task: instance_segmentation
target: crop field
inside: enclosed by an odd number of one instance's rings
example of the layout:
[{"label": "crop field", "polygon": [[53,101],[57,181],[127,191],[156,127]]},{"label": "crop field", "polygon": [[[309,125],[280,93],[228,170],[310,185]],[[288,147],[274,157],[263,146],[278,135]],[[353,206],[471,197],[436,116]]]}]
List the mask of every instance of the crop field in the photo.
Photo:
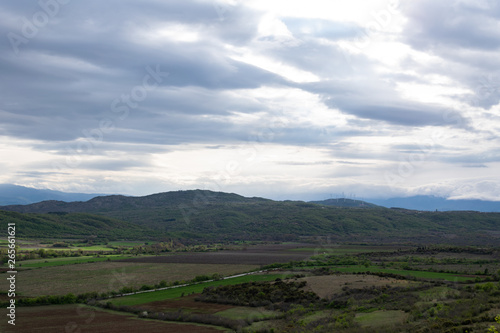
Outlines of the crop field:
[{"label": "crop field", "polygon": [[389,326],[403,323],[408,317],[408,314],[403,311],[396,310],[388,311],[380,310],[376,311],[367,313],[360,313],[356,315],[355,321],[359,323],[363,327],[374,327]]},{"label": "crop field", "polygon": [[122,261],[138,263],[154,263],[158,264],[165,263],[180,263],[203,264],[237,264],[260,265],[266,265],[274,263],[282,263],[286,262],[306,259],[315,254],[314,248],[303,248],[303,244],[292,243],[290,244],[268,244],[249,246],[244,247],[238,250],[228,250],[212,252],[184,253],[179,253],[171,255],[148,257],[141,257],[126,259]]},{"label": "crop field", "polygon": [[[201,302],[196,301],[197,294],[172,298],[171,295],[151,295],[151,298],[132,298],[131,296],[127,297],[112,299],[112,303],[116,305],[134,305],[149,311],[160,311],[162,312],[177,311],[181,310],[196,313],[200,313],[213,314],[235,308],[234,306],[225,304],[217,304]],[[133,304],[138,300],[145,303]],[[158,299],[162,299],[163,300],[149,301],[152,299]]]},{"label": "crop field", "polygon": [[282,278],[285,276],[281,274],[253,274],[229,279],[197,284],[164,290],[145,293],[115,298],[111,302],[116,305],[136,305],[165,300],[178,298],[184,295],[194,294],[202,292],[204,288],[214,286],[231,285],[248,282],[272,281],[278,278]]},{"label": "crop field", "polygon": [[[384,252],[393,252],[396,248],[393,246],[384,246],[362,245],[344,245],[326,244],[322,244],[315,247],[311,247],[310,245],[306,247],[299,247],[290,249],[287,251],[294,252],[306,252],[318,254],[332,254],[336,255],[353,254],[363,253]],[[408,246],[400,246],[399,249],[406,249]]]},{"label": "crop field", "polygon": [[104,261],[117,260],[131,258],[131,255],[124,256],[118,255],[108,255],[104,256],[92,256],[70,257],[72,258],[64,257],[42,259],[38,259],[23,261],[19,263],[19,267],[26,268],[38,268],[69,265],[87,263],[101,262]]},{"label": "crop field", "polygon": [[400,275],[405,276],[411,276],[419,278],[444,280],[454,282],[464,282],[473,280],[475,276],[465,276],[457,274],[445,273],[422,271],[407,270],[395,269],[391,269],[375,267],[353,266],[334,266],[332,270],[344,273],[353,273],[374,272],[387,273]]},{"label": "crop field", "polygon": [[378,286],[407,286],[411,284],[411,282],[406,280],[400,280],[392,278],[374,276],[372,275],[359,275],[355,276],[351,275],[327,275],[323,276],[312,276],[299,279],[299,281],[303,281],[307,282],[306,290],[309,290],[315,293],[322,298],[328,298],[337,293],[342,292],[342,288],[346,286],[350,288],[360,289],[365,287]]},{"label": "crop field", "polygon": [[278,313],[262,308],[237,306],[224,304],[209,303],[197,301],[194,299],[198,296],[195,294],[193,295],[186,296],[160,301],[155,301],[143,304],[137,305],[139,308],[157,312],[171,312],[184,311],[192,313],[205,314],[215,314],[222,317],[233,319],[244,319],[251,318],[259,320],[275,316]]},{"label": "crop field", "polygon": [[[130,286],[138,288],[145,284],[155,284],[163,280],[169,282],[189,280],[201,275],[218,273],[226,276],[249,271],[259,267],[255,265],[222,265],[200,264],[147,264],[111,261],[95,263],[42,268],[20,271],[17,275],[20,294],[24,296],[63,295],[70,293],[78,294],[89,292],[101,292],[115,291]],[[0,284],[0,289],[6,290],[7,281],[3,278]]]},{"label": "crop field", "polygon": [[296,260],[301,260],[305,259],[311,255],[310,253],[267,253],[247,251],[240,252],[238,251],[221,251],[219,252],[191,253],[185,254],[180,254],[165,256],[141,257],[121,260],[125,262],[162,264],[165,263],[179,263],[202,264],[228,264],[265,265],[276,263],[283,263]]},{"label": "crop field", "polygon": [[205,325],[177,323],[158,321],[139,319],[133,315],[117,312],[107,311],[81,305],[67,305],[63,306],[45,306],[18,308],[18,319],[14,330],[7,326],[3,319],[0,323],[0,327],[4,333],[27,332],[45,333],[64,332],[88,332],[111,333],[134,333],[139,332],[158,333],[162,332],[183,333],[187,332],[200,333],[220,333],[226,331],[225,329]]},{"label": "crop field", "polygon": [[[500,308],[499,249],[437,247],[429,249],[395,245],[380,246],[370,245],[338,245],[318,246],[295,243],[277,244],[245,244],[228,244],[223,251],[194,252],[195,246],[165,255],[126,255],[122,254],[91,256],[46,258],[18,261],[17,290],[20,298],[57,295],[116,292],[108,295],[91,296],[83,301],[90,305],[61,305],[18,307],[19,330],[30,332],[29,328],[38,326],[38,332],[76,331],[87,332],[135,332],[145,330],[152,332],[226,332],[239,330],[246,333],[256,330],[297,333],[311,331],[316,327],[324,327],[322,332],[341,331],[352,332],[373,330],[383,332],[422,331],[429,325],[452,325],[463,330],[486,331]],[[266,271],[228,279],[218,278],[257,270],[266,265]],[[7,290],[7,279],[0,279],[0,291]],[[118,246],[143,245],[124,241]],[[139,293],[121,297],[115,294],[134,292]],[[0,294],[0,303],[9,299]],[[211,244],[204,250],[217,248]],[[150,291],[156,287],[163,290]]]}]

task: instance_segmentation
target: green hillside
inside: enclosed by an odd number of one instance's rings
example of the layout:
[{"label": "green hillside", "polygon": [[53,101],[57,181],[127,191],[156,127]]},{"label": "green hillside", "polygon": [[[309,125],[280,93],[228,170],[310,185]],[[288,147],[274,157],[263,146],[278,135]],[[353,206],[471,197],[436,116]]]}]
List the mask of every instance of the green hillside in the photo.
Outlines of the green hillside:
[{"label": "green hillside", "polygon": [[[0,219],[3,227],[12,222],[16,224],[16,237],[35,238],[90,238],[106,238],[110,240],[121,239],[145,239],[150,238],[153,233],[151,229],[111,218],[107,217],[82,213],[53,214],[20,213],[14,212],[0,211]],[[5,235],[7,230],[6,226],[1,228],[0,234]]]},{"label": "green hillside", "polygon": [[[17,214],[2,212],[1,218],[19,219],[19,232],[28,237],[55,235],[101,235],[108,238],[151,237],[163,237],[167,234],[174,237],[205,240],[296,240],[302,237],[329,237],[332,241],[336,239],[365,241],[382,240],[432,242],[437,239],[452,242],[465,240],[479,244],[499,244],[500,213],[459,212],[423,212],[399,209],[375,208],[348,208],[322,205],[297,201],[275,201],[258,198],[247,198],[234,194],[205,191],[181,191],[164,193],[145,197],[126,197],[120,196],[98,197],[84,203],[71,203],[47,202],[25,206],[10,206],[24,211],[53,210],[60,212],[49,214]],[[85,213],[64,214],[59,211],[80,211],[85,209]]]},{"label": "green hillside", "polygon": [[346,207],[367,208],[373,208],[382,207],[374,204],[359,200],[350,199],[344,198],[337,198],[333,199],[329,199],[321,201],[310,201],[310,203],[318,204],[323,205],[341,207]]}]

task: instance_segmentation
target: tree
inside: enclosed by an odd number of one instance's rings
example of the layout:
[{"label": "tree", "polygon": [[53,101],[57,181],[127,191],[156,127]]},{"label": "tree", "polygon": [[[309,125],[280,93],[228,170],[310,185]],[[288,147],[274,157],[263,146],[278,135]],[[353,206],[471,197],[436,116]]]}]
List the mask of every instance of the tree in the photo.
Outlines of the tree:
[{"label": "tree", "polygon": [[[488,328],[488,333],[499,333],[499,332],[495,326],[491,325],[489,329]],[[498,315],[495,317],[495,321],[499,324],[500,324],[500,315]]]}]

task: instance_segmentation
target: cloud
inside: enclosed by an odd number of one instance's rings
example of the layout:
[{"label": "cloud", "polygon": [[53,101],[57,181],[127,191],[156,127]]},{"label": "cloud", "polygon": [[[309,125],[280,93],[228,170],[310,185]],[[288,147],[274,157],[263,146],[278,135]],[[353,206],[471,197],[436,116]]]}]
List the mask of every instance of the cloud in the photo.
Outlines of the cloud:
[{"label": "cloud", "polygon": [[[424,188],[451,195],[467,172],[479,167],[495,182],[492,172],[498,160],[500,73],[497,67],[500,43],[498,27],[500,8],[496,1],[403,1],[397,9],[389,8],[386,2],[360,1],[349,5],[316,1],[304,3],[249,1],[108,1],[104,3],[93,1],[63,3],[50,14],[38,3],[3,2],[0,10],[0,72],[0,154],[13,157],[2,164],[1,182],[32,183],[37,176],[40,185],[72,191],[146,193],[160,190],[203,187],[203,179],[224,178],[224,190],[278,196],[280,192],[315,193],[341,192],[351,188],[365,195],[390,191],[383,175],[420,153],[420,144],[438,136],[424,162],[395,189],[401,194]],[[373,23],[383,10],[390,10],[390,23],[373,30]],[[25,39],[13,46],[12,33]],[[452,178],[445,186],[436,179]],[[35,21],[45,14],[48,22]],[[26,33],[31,25],[37,32]],[[237,161],[240,173],[232,168]]]},{"label": "cloud", "polygon": [[442,58],[445,65],[428,69],[441,72],[453,78],[471,90],[471,94],[462,98],[471,105],[488,109],[500,101],[500,83],[498,70],[493,64],[497,59],[500,48],[500,32],[497,28],[500,15],[500,6],[497,2],[488,0],[480,1],[455,1],[449,0],[437,2],[425,0],[416,2],[405,2],[401,7],[408,19],[404,29],[403,40],[417,50],[436,55]]}]

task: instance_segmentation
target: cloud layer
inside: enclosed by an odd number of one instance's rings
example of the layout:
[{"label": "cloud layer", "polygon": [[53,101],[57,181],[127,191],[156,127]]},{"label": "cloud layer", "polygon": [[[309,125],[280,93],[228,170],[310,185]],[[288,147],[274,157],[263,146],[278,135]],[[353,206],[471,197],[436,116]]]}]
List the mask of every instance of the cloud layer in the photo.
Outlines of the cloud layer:
[{"label": "cloud layer", "polygon": [[357,1],[343,6],[321,1],[302,2],[224,1],[91,1],[43,0],[37,3],[7,2],[0,4],[0,119],[0,151],[4,157],[0,182],[71,191],[141,194],[178,189],[204,188],[277,198],[298,197],[310,198],[342,192],[368,197],[435,193],[444,196],[500,200],[498,136],[500,127],[499,5],[493,0],[397,1]]}]

